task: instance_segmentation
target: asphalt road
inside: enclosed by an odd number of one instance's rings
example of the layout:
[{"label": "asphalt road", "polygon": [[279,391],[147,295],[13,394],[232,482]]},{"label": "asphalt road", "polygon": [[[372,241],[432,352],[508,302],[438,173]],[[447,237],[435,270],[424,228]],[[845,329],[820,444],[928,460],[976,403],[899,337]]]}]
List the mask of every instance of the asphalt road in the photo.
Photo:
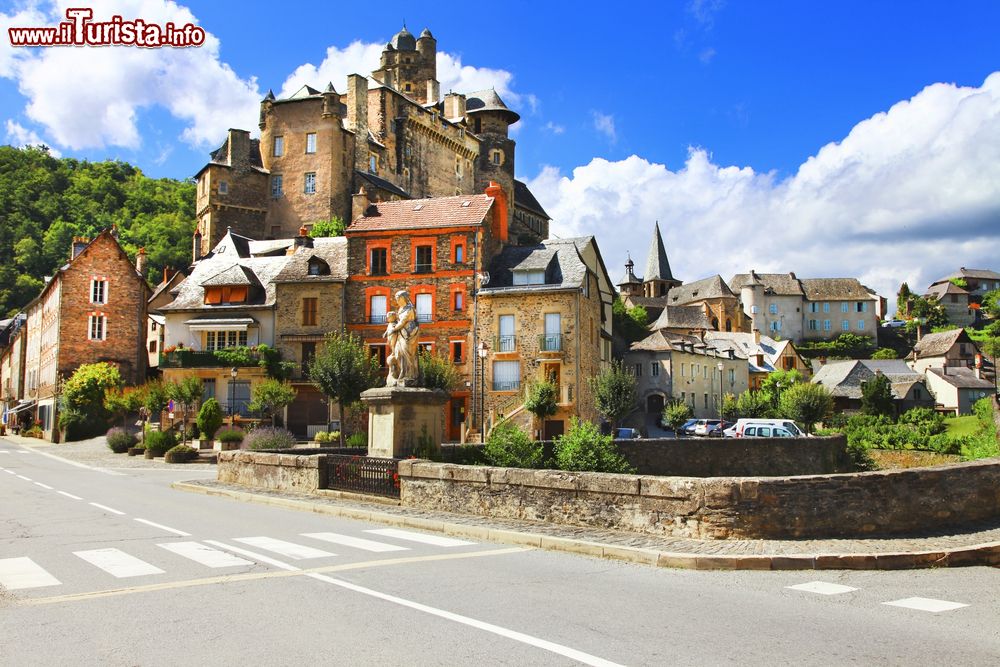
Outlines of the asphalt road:
[{"label": "asphalt road", "polygon": [[212,469],[101,471],[0,440],[0,665],[287,665],[310,664],[378,665],[695,664],[790,664],[993,665],[1000,661],[1000,568],[974,568],[896,572],[702,572],[661,569],[451,538],[171,490],[170,481],[214,474]]}]

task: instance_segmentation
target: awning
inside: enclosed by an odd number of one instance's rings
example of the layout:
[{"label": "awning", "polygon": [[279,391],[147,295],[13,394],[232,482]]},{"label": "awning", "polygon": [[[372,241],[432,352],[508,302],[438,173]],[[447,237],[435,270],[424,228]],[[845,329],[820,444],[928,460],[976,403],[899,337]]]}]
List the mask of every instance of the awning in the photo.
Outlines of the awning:
[{"label": "awning", "polygon": [[184,322],[190,330],[199,331],[211,330],[212,331],[245,331],[249,328],[258,324],[254,318],[250,317],[234,317],[230,318],[195,318]]},{"label": "awning", "polygon": [[36,401],[32,400],[21,400],[16,406],[12,408],[7,411],[8,414],[12,414],[17,413],[21,411],[29,409],[35,406]]}]

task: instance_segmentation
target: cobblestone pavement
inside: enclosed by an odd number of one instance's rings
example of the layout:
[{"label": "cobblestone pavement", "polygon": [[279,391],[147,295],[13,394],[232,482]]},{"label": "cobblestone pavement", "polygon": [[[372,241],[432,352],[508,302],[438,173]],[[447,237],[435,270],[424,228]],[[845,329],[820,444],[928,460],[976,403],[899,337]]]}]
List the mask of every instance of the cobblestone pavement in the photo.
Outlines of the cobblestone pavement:
[{"label": "cobblestone pavement", "polygon": [[[658,561],[652,556],[690,558],[707,557],[704,567],[719,567],[722,558],[729,562],[761,565],[761,559],[771,559],[771,567],[780,558],[808,559],[806,566],[819,567],[818,560],[826,559],[843,567],[888,567],[888,557],[903,555],[923,555],[923,566],[945,564],[936,555],[956,551],[978,550],[986,554],[986,559],[963,558],[961,565],[979,562],[1000,563],[1000,525],[973,527],[966,532],[944,535],[861,539],[793,540],[701,540],[659,537],[593,528],[506,519],[497,519],[401,507],[393,501],[371,502],[328,492],[318,495],[268,491],[221,483],[211,479],[200,479],[177,485],[188,490],[228,496],[246,501],[276,504],[374,521],[409,525],[507,542],[548,544],[552,548],[619,558],[618,549],[640,555],[628,560]],[[73,443],[55,444],[14,436],[4,436],[7,441],[94,467],[110,469],[120,468],[175,469],[176,465],[113,453],[107,448],[103,437]],[[205,463],[194,463],[198,470],[204,470]],[[915,567],[911,558],[902,567]]]}]

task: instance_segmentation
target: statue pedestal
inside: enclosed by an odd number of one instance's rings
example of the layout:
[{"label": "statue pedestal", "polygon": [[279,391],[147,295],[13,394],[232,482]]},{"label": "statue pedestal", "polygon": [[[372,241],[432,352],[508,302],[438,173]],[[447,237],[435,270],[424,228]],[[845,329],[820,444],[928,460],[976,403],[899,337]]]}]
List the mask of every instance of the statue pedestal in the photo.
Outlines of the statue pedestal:
[{"label": "statue pedestal", "polygon": [[396,386],[370,389],[361,393],[361,400],[369,410],[368,445],[368,455],[373,457],[390,458],[404,458],[410,456],[427,456],[440,451],[443,435],[443,407],[449,399],[445,391],[422,388]]}]

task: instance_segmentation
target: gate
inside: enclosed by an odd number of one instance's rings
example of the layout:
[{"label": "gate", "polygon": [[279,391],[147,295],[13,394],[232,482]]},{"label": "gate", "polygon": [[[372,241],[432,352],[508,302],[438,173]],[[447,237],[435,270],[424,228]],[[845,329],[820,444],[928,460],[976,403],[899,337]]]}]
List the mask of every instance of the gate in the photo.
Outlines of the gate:
[{"label": "gate", "polygon": [[327,454],[327,481],[326,488],[330,489],[399,498],[400,494],[400,485],[398,473],[397,459],[391,459],[349,455]]}]

